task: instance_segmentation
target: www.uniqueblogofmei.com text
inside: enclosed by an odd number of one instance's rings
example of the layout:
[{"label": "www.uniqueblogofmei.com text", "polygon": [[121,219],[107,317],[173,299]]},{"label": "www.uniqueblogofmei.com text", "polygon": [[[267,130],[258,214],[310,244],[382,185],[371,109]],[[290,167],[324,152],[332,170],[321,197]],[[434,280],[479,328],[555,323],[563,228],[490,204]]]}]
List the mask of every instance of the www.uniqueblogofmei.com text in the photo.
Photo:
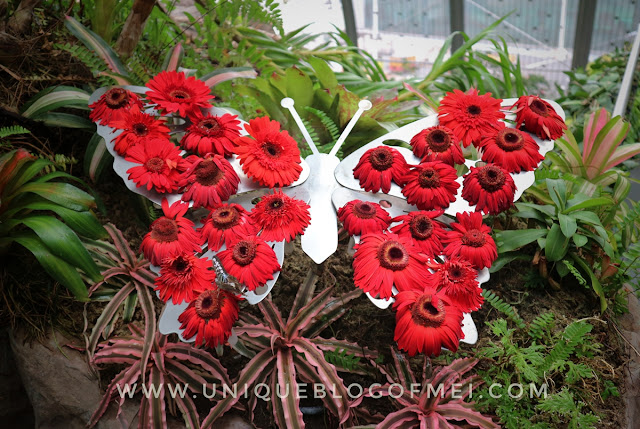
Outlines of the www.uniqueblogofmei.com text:
[{"label": "www.uniqueblogofmei.com text", "polygon": [[[298,399],[314,398],[321,399],[327,396],[338,399],[344,397],[345,391],[348,398],[355,399],[365,396],[375,398],[386,396],[394,398],[399,398],[403,396],[418,397],[425,393],[429,397],[443,397],[446,393],[442,384],[437,385],[413,383],[407,388],[399,384],[384,385],[376,383],[366,386],[357,383],[349,384],[341,395],[335,385],[327,385],[319,383],[299,383],[294,386],[277,384],[274,389],[270,384],[258,383],[254,385],[222,384],[205,384],[193,386],[188,384],[133,384],[117,384],[117,389],[121,398],[132,397],[139,392],[146,397],[153,397],[157,398],[163,395],[173,398],[183,398],[189,395],[196,397],[201,395],[208,399],[232,397],[234,398],[254,396],[265,401],[270,401],[273,395],[283,398],[293,395]],[[531,398],[547,398],[547,384],[536,385],[532,383],[528,384],[522,384],[516,383],[508,385],[497,383],[488,384],[488,396],[496,399],[505,396],[516,399],[527,396]],[[450,389],[450,397],[454,399],[473,398],[473,386],[469,384],[453,384]]]}]

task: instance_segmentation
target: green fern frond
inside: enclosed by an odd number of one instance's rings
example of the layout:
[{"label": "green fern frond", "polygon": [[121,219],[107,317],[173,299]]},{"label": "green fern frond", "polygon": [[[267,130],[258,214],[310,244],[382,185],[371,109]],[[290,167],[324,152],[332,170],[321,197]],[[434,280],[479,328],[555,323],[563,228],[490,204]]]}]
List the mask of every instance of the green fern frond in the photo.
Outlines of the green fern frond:
[{"label": "green fern frond", "polygon": [[578,346],[585,341],[585,337],[593,328],[593,326],[583,321],[576,321],[566,327],[562,338],[557,341],[550,353],[549,353],[540,369],[544,372],[557,370],[559,368],[563,368],[566,362],[575,351]]},{"label": "green fern frond", "polygon": [[309,106],[305,106],[304,109],[317,117],[330,135],[332,140],[331,143],[332,144],[336,142],[340,135],[340,130],[336,123],[323,111],[313,108]]},{"label": "green fern frond", "polygon": [[16,125],[13,126],[5,127],[0,128],[0,139],[4,139],[11,136],[17,135],[30,134],[31,132],[27,129],[23,127]]},{"label": "green fern frond", "polygon": [[100,75],[101,72],[108,72],[109,70],[107,66],[102,59],[99,58],[96,54],[80,44],[73,45],[68,42],[64,44],[54,44],[54,47],[67,52],[83,64],[97,77],[98,83],[101,86],[109,86],[115,84],[115,80],[107,76]]},{"label": "green fern frond", "polygon": [[529,334],[531,338],[538,340],[542,338],[545,332],[546,332],[550,329],[554,322],[554,315],[551,311],[538,316],[530,323],[529,328]]},{"label": "green fern frond", "polygon": [[526,326],[524,320],[519,316],[514,308],[492,292],[488,290],[483,290],[482,294],[486,302],[512,320],[519,328],[524,329]]},{"label": "green fern frond", "polygon": [[355,355],[349,354],[346,350],[342,349],[337,349],[324,352],[326,361],[331,364],[339,367],[349,371],[353,371],[358,369],[360,362],[360,357]]},{"label": "green fern frond", "polygon": [[578,269],[574,266],[572,262],[566,259],[565,258],[562,262],[578,281],[582,286],[587,286],[587,282],[586,280],[581,274]]}]

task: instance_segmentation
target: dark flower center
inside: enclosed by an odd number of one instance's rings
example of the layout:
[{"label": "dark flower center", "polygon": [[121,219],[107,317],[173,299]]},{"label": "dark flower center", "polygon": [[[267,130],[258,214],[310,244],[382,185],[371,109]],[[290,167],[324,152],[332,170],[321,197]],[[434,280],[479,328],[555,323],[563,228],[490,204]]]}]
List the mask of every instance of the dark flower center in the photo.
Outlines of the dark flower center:
[{"label": "dark flower center", "polygon": [[548,110],[544,102],[536,97],[536,99],[530,103],[529,107],[533,112],[539,115],[545,117],[549,115]]},{"label": "dark flower center", "polygon": [[222,135],[223,129],[217,119],[213,118],[207,118],[200,121],[197,126],[200,132],[208,136],[217,136]]},{"label": "dark flower center", "polygon": [[378,250],[378,259],[382,267],[395,271],[404,269],[409,264],[409,255],[405,247],[399,242],[394,240],[390,240],[383,243]]},{"label": "dark flower center", "polygon": [[482,247],[486,241],[484,235],[480,230],[476,229],[472,229],[467,231],[461,238],[462,244],[473,247]]},{"label": "dark flower center", "polygon": [[273,211],[279,211],[284,207],[285,203],[282,198],[278,197],[272,197],[268,205],[270,210]]},{"label": "dark flower center", "polygon": [[446,314],[444,307],[444,303],[436,298],[429,294],[425,294],[418,298],[418,299],[413,305],[411,309],[412,317],[415,323],[425,327],[439,327],[444,322]]},{"label": "dark flower center", "polygon": [[393,163],[393,154],[389,148],[383,147],[379,147],[372,152],[369,157],[370,162],[373,168],[379,171],[384,171],[391,167]]},{"label": "dark flower center", "polygon": [[129,100],[129,96],[126,90],[119,88],[113,88],[106,93],[105,101],[108,107],[112,109],[119,109],[124,107],[128,104]]},{"label": "dark flower center", "polygon": [[428,167],[423,169],[418,178],[419,185],[423,188],[438,188],[440,185],[440,177],[438,173],[433,167]]},{"label": "dark flower center", "polygon": [[424,215],[419,215],[411,219],[409,226],[412,237],[417,240],[423,240],[428,239],[432,235],[433,231],[433,224],[430,218]]},{"label": "dark flower center", "polygon": [[181,273],[187,270],[190,266],[190,262],[183,257],[184,256],[180,256],[173,260],[172,265],[173,270],[179,273]]},{"label": "dark flower center", "polygon": [[213,223],[216,228],[221,229],[228,229],[238,224],[240,216],[236,208],[220,207],[213,212],[211,218]]},{"label": "dark flower center", "polygon": [[462,281],[464,278],[464,268],[460,264],[456,263],[452,263],[445,269],[444,276],[449,282],[456,283]]},{"label": "dark flower center", "polygon": [[368,202],[360,201],[355,203],[353,207],[353,214],[362,219],[370,219],[376,216],[377,211],[373,204]]},{"label": "dark flower center", "polygon": [[224,176],[224,172],[218,167],[214,161],[209,159],[210,160],[205,160],[199,163],[195,169],[195,173],[196,181],[200,184],[204,186],[210,186],[214,185],[220,181]]},{"label": "dark flower center", "polygon": [[483,189],[489,192],[494,192],[498,190],[502,189],[506,181],[505,175],[503,171],[497,166],[493,165],[487,165],[480,168],[477,175],[479,183]]},{"label": "dark flower center", "polygon": [[149,131],[146,125],[142,123],[135,123],[132,128],[134,132],[137,136],[142,137],[147,135]]},{"label": "dark flower center", "polygon": [[518,150],[523,148],[525,143],[523,135],[519,131],[515,129],[509,128],[505,128],[498,133],[495,140],[497,145],[503,150],[509,152]]},{"label": "dark flower center", "polygon": [[187,100],[191,98],[190,94],[186,91],[181,89],[175,89],[169,93],[169,96],[178,101]]},{"label": "dark flower center", "polygon": [[471,105],[467,107],[467,111],[470,115],[475,116],[480,115],[482,110],[481,110],[480,106],[476,105]]},{"label": "dark flower center", "polygon": [[451,140],[449,136],[445,131],[438,129],[432,131],[426,136],[426,140],[428,144],[430,149],[434,152],[444,152],[448,150],[451,145]]},{"label": "dark flower center", "polygon": [[214,290],[208,290],[200,294],[196,300],[194,305],[196,313],[201,319],[216,319],[220,316],[222,309],[225,297],[222,291],[218,289]]},{"label": "dark flower center", "polygon": [[256,254],[256,250],[257,246],[255,242],[247,240],[241,240],[234,246],[232,256],[235,262],[239,265],[243,266],[247,265],[252,262]]},{"label": "dark flower center", "polygon": [[178,235],[179,229],[175,220],[165,217],[161,217],[155,221],[152,225],[151,238],[159,242],[172,242],[178,240]]},{"label": "dark flower center", "polygon": [[163,159],[159,157],[153,157],[146,162],[145,165],[147,169],[148,170],[152,172],[157,172],[161,171],[164,167],[165,163]]},{"label": "dark flower center", "polygon": [[270,142],[266,142],[262,147],[263,151],[268,155],[273,158],[278,158],[282,152],[282,148],[277,144]]}]

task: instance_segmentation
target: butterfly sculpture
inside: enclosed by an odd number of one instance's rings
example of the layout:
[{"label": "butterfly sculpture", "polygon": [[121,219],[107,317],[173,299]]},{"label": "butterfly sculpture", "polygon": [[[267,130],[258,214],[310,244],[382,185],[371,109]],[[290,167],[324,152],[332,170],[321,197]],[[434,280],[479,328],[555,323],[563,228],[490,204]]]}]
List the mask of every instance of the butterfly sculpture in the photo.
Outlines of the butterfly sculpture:
[{"label": "butterfly sculpture", "polygon": [[[364,155],[378,148],[392,147],[384,143],[391,140],[409,143],[421,131],[439,124],[438,116],[434,114],[404,126],[372,141],[341,160],[337,157],[337,153],[362,114],[373,106],[369,100],[361,100],[357,110],[328,154],[319,152],[297,112],[292,99],[284,98],[280,105],[291,113],[312,153],[300,162],[302,169],[297,180],[282,189],[285,194],[309,204],[310,222],[301,238],[301,248],[317,265],[325,261],[338,249],[338,222],[337,211],[352,201],[357,200],[378,204],[394,219],[414,212],[418,209],[407,201],[407,194],[399,183],[392,183],[386,192],[364,192],[361,181],[353,175]],[[170,205],[182,199],[182,194],[175,192],[161,193],[135,182],[129,173],[135,165],[119,154],[115,144],[122,131],[99,123],[97,133],[105,139],[106,149],[114,156],[113,169],[123,180],[127,188],[157,204],[164,203]],[[226,249],[224,245],[218,250],[205,249],[203,244],[201,258],[209,259],[216,276],[216,283],[242,297],[251,304],[257,304],[270,293],[278,278],[279,270],[263,286],[250,290],[222,267],[217,254]],[[237,204],[250,212],[260,198],[268,194],[270,190],[244,172],[238,156],[231,154],[229,163],[239,178],[237,192],[229,197],[228,202]],[[186,302],[175,304],[169,300],[160,318],[159,329],[162,334],[177,333],[183,341],[193,341],[195,338],[184,338],[179,318],[190,303]],[[476,206],[463,197],[463,186],[458,186],[456,197],[437,219],[444,224],[452,224],[454,215],[464,212],[475,212]],[[523,192],[535,182],[535,171],[509,172],[516,189],[512,201],[519,199]],[[465,313],[462,323],[463,341],[472,344],[477,341],[477,331],[469,313]],[[388,308],[394,301],[398,290],[395,285],[388,296],[366,292],[372,303],[379,308]],[[418,165],[423,161],[408,148],[394,146],[393,150],[400,154],[407,165]],[[277,257],[278,263],[281,267],[285,256],[284,241],[268,242]],[[541,159],[554,145],[553,141],[534,137]],[[186,125],[179,118],[175,118],[167,125],[172,135],[186,132]],[[475,273],[478,287],[489,280],[489,270],[485,267]],[[122,88],[136,94],[146,94],[150,88],[128,86]],[[203,114],[222,115],[230,111],[210,106]],[[91,96],[90,103],[96,103],[108,89],[102,87]],[[470,169],[479,165],[479,159],[464,159],[464,168]],[[143,110],[151,115],[159,115],[158,106],[144,106]],[[564,119],[564,112],[555,102],[549,102],[557,114]],[[508,129],[515,114],[508,112],[503,121]],[[502,100],[502,106],[508,108],[516,103],[516,99]],[[247,136],[246,122],[241,122],[240,136]],[[360,235],[352,235],[352,244],[358,246],[361,240]],[[459,185],[463,185],[463,175],[454,179]],[[446,259],[442,254],[436,257],[442,264]],[[157,274],[160,267],[151,267]]]}]

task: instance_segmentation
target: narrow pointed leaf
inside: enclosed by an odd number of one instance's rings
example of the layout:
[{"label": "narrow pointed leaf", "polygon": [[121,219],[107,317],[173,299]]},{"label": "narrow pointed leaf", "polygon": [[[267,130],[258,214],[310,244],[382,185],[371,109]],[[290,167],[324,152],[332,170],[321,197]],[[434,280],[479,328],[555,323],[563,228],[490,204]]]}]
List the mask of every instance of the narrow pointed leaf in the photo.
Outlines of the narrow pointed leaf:
[{"label": "narrow pointed leaf", "polygon": [[212,88],[218,84],[225,81],[237,78],[254,78],[258,76],[255,70],[249,67],[236,67],[234,68],[225,68],[219,69],[200,78],[208,87]]},{"label": "narrow pointed leaf", "polygon": [[[145,329],[144,334],[144,345],[141,360],[141,367],[145,369],[149,360],[156,334],[156,321],[155,308],[151,294],[146,286],[142,286],[136,283],[135,285],[141,309],[143,310],[145,320],[144,325]],[[142,382],[145,383],[145,371],[142,371]]]},{"label": "narrow pointed leaf", "polygon": [[54,202],[72,210],[81,211],[86,211],[90,209],[95,205],[94,198],[90,195],[74,186],[66,183],[28,183],[20,188],[17,192],[27,192],[36,194],[50,201]]},{"label": "narrow pointed leaf", "polygon": [[107,304],[98,318],[93,328],[89,337],[89,343],[87,349],[87,353],[91,356],[95,350],[101,336],[107,324],[114,316],[122,303],[135,289],[132,283],[130,281],[127,285],[120,289]]}]

